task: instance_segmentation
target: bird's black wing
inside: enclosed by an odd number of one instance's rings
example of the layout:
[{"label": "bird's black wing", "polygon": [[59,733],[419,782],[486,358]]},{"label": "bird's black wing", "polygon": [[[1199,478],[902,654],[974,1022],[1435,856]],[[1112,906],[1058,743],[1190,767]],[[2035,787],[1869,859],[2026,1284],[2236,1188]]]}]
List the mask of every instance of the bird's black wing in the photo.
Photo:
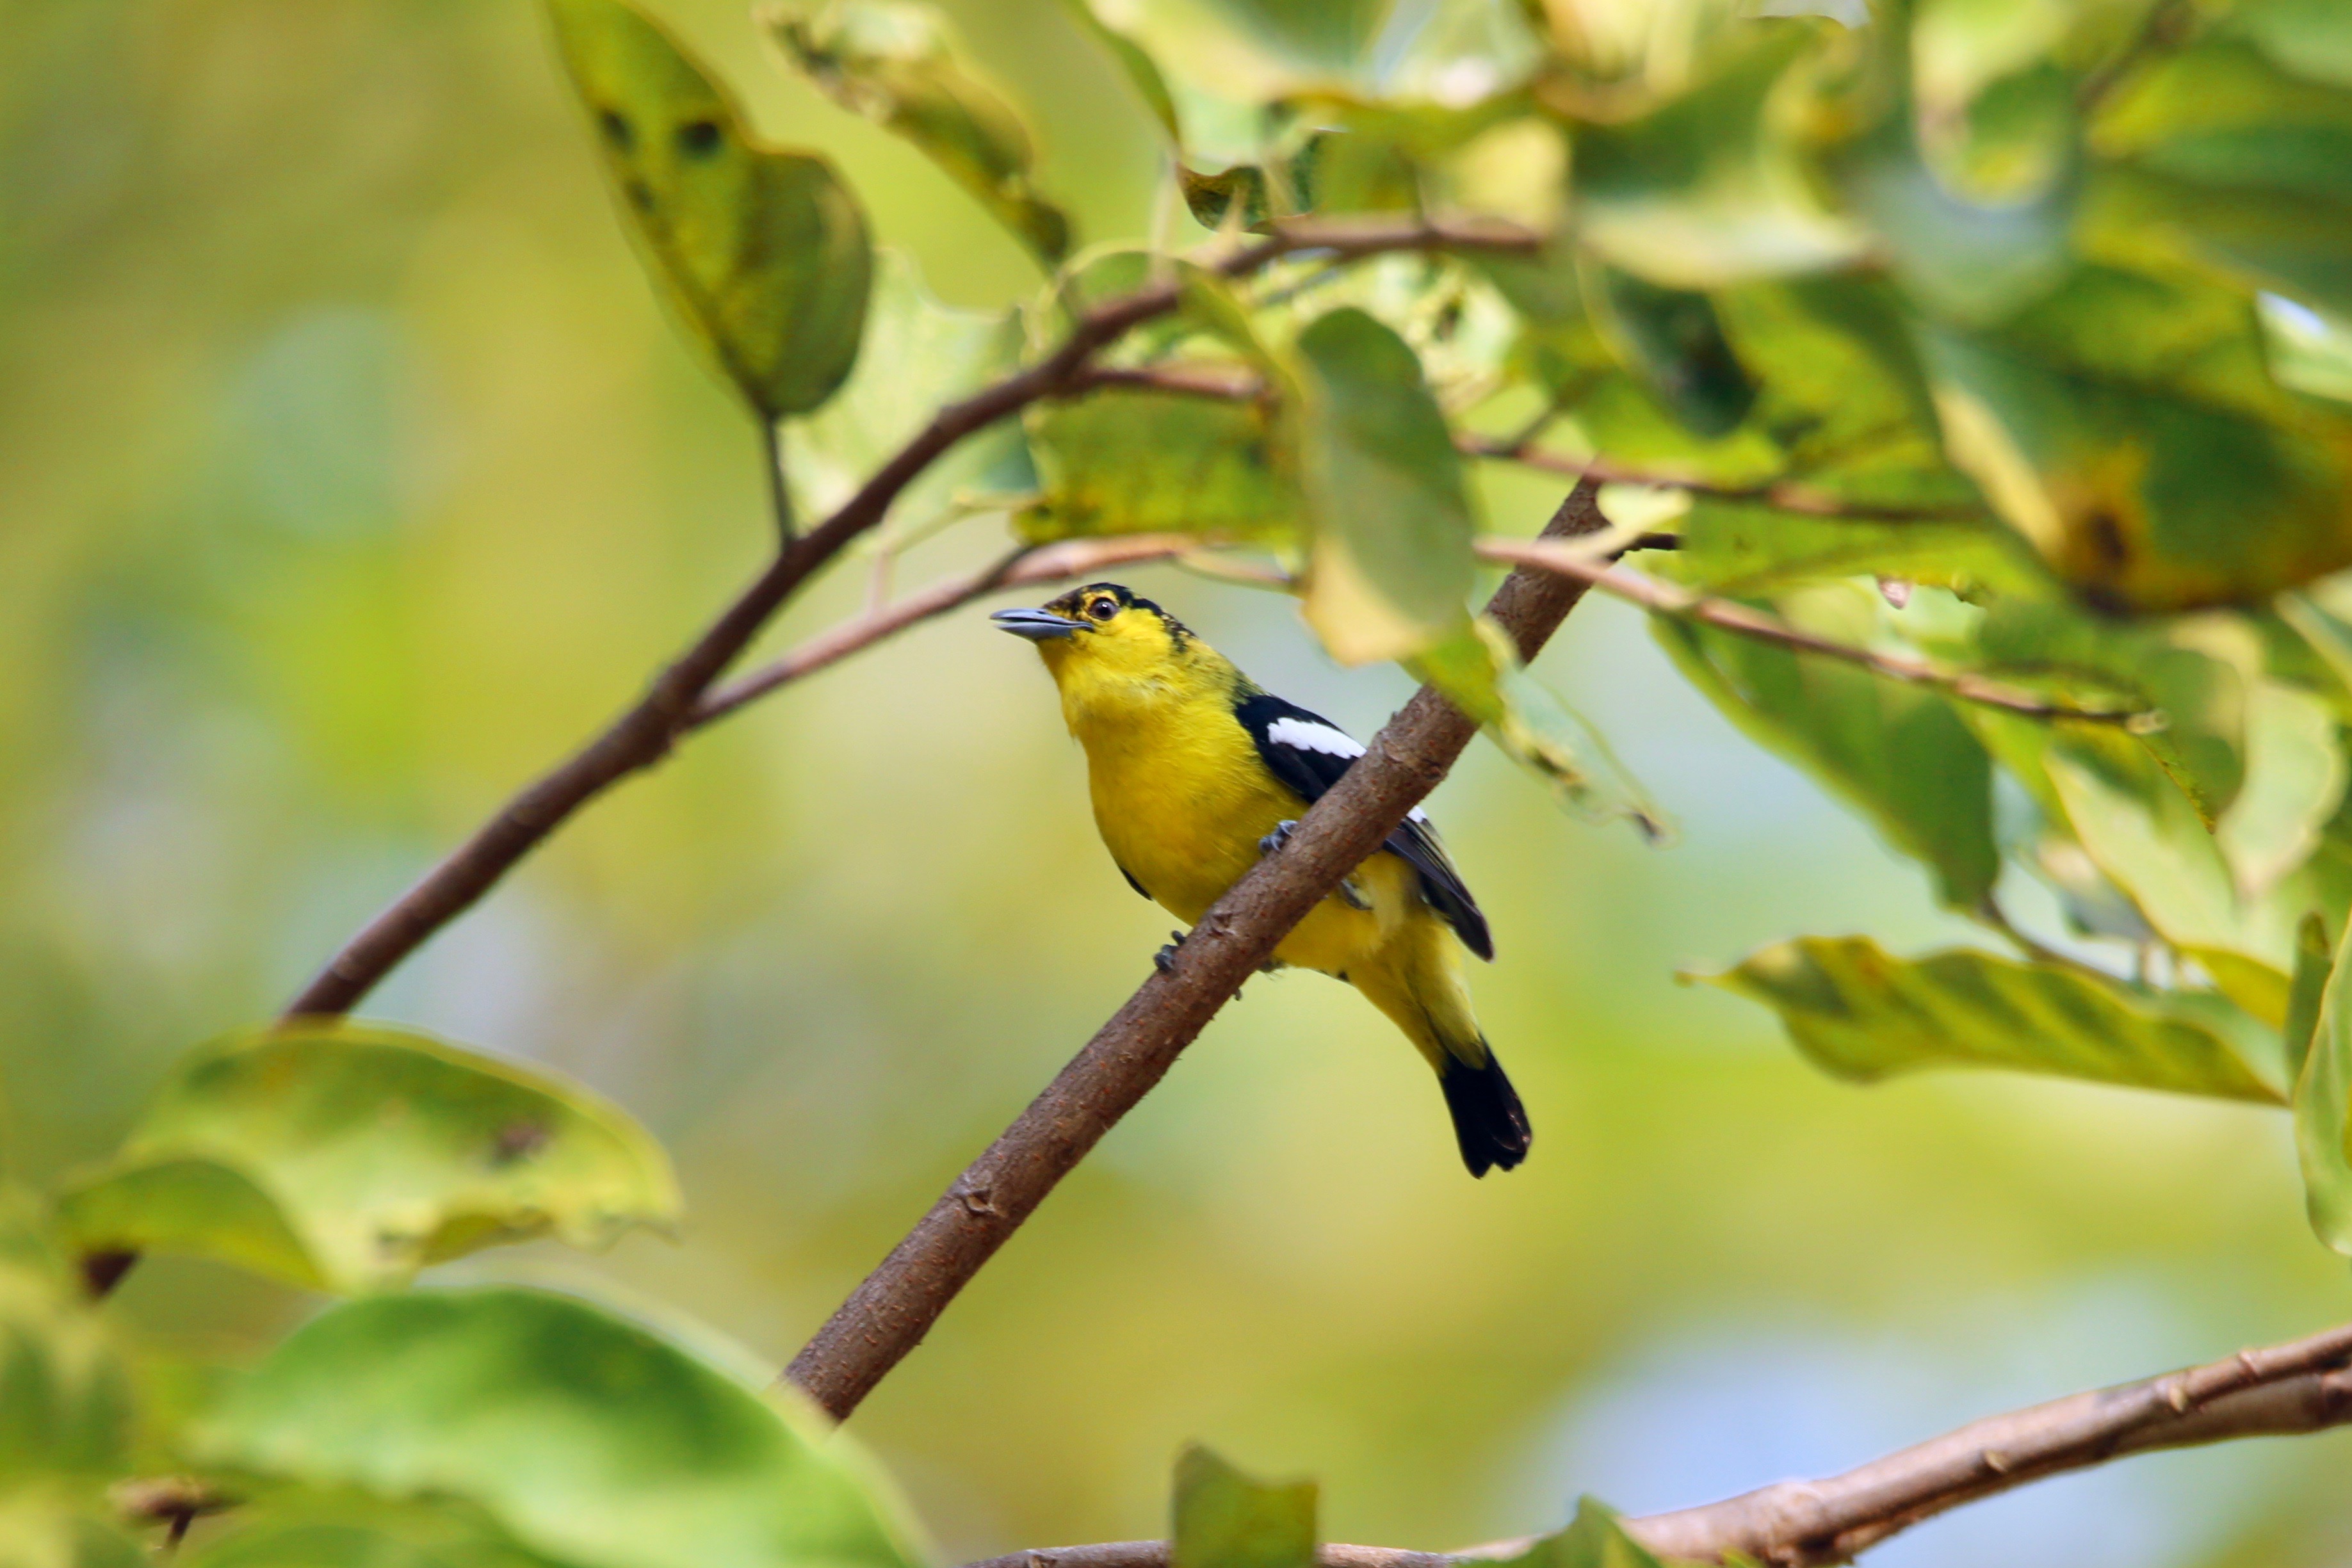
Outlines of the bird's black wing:
[{"label": "bird's black wing", "polygon": [[[1270,694],[1254,691],[1236,697],[1234,716],[1250,735],[1262,759],[1276,777],[1310,804],[1336,784],[1365,748],[1330,721]],[[1493,947],[1487,923],[1444,851],[1426,814],[1416,807],[1382,846],[1404,860],[1418,872],[1423,898],[1444,917],[1465,946],[1483,959],[1492,960]]]}]

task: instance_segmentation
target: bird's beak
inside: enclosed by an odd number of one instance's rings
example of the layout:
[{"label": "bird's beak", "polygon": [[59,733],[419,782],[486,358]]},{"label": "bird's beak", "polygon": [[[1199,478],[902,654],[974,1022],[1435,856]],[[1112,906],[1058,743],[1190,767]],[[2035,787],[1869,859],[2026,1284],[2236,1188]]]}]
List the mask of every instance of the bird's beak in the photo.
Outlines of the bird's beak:
[{"label": "bird's beak", "polygon": [[990,617],[992,623],[1001,630],[1040,643],[1055,638],[1068,636],[1084,628],[1083,622],[1069,620],[1043,609],[1013,609],[996,612]]}]

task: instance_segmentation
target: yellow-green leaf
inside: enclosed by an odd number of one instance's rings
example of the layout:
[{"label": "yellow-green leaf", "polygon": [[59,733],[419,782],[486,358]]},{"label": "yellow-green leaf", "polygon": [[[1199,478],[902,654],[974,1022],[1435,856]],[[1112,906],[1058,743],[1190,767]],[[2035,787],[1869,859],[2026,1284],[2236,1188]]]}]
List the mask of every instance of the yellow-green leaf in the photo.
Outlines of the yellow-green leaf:
[{"label": "yellow-green leaf", "polygon": [[116,1158],[69,1186],[61,1201],[62,1222],[81,1249],[171,1252],[215,1258],[308,1287],[352,1292],[404,1282],[422,1267],[488,1246],[551,1233],[573,1245],[602,1248],[633,1225],[667,1228],[680,1209],[675,1176],[659,1145],[619,1107],[550,1074],[403,1031],[322,1020],[226,1039],[184,1060]]},{"label": "yellow-green leaf", "polygon": [[559,47],[587,109],[607,171],[657,280],[693,337],[757,412],[769,420],[814,408],[843,383],[857,357],[872,260],[865,221],[851,193],[822,156],[766,146],[755,140],[728,91],[627,0],[549,0]]},{"label": "yellow-green leaf", "polygon": [[1021,116],[1001,93],[959,57],[943,18],[934,7],[904,0],[831,0],[814,9],[768,12],[766,24],[793,61],[834,100],[906,138],[972,193],[1048,267],[1057,265],[1071,249],[1071,224],[1061,208],[1041,196],[1034,183],[1034,150]]},{"label": "yellow-green leaf", "polygon": [[2261,1027],[2214,998],[2168,997],[2081,968],[2017,961],[1969,950],[1948,950],[1916,960],[1895,959],[1867,937],[1805,937],[1768,946],[1709,982],[1774,1009],[1795,1043],[1820,1066],[1837,1075],[1866,1082],[1913,1070],[1953,1066],[2000,1068],[2188,1093],[2280,1104],[2286,1094],[2249,1064],[2250,1048],[2233,1042],[2242,1030],[2249,1040]]}]

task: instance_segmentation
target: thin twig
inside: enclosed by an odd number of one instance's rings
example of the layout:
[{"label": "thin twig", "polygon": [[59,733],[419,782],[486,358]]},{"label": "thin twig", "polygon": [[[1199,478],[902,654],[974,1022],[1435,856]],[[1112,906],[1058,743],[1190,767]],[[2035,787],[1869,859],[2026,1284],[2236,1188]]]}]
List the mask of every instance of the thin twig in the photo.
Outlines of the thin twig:
[{"label": "thin twig", "polygon": [[705,727],[774,689],[812,674],[921,621],[943,614],[993,591],[1090,575],[1111,567],[1178,558],[1206,548],[1206,541],[1192,535],[1153,534],[1071,540],[1016,550],[980,571],[943,580],[824,632],[771,664],[712,690],[698,704],[686,723],[688,729]]},{"label": "thin twig", "polygon": [[[556,769],[526,789],[342,947],[286,1009],[287,1017],[345,1013],[425,940],[465,910],[581,806],[622,778],[661,760],[705,692],[795,591],[848,543],[879,523],[905,486],[962,439],[1066,387],[1097,352],[1136,326],[1178,308],[1181,286],[1167,279],[1087,311],[1052,355],[939,412],[822,525],[793,540],[678,659],[661,673],[646,696]],[[1378,220],[1297,221],[1208,265],[1226,277],[1242,277],[1295,250],[1310,249],[1349,257],[1414,249],[1534,250],[1539,236],[1511,224]]]},{"label": "thin twig", "polygon": [[[1473,723],[1426,686],[1375,737],[1366,754],[1305,814],[1281,850],[1259,861],[1195,925],[1165,972],[1154,972],[1013,1124],[968,1168],[796,1356],[784,1375],[837,1418],[846,1417],[886,1374],[918,1345],[951,1301],[1076,1165],[1165,1074],[1184,1048],[1306,914],[1372,852],[1444,776],[1476,730]],[[1585,590],[1582,583],[1538,570],[1518,570],[1507,579],[1487,608],[1529,657],[1539,649]],[[1608,527],[1592,500],[1598,486],[1580,482],[1544,531],[1549,538],[1591,534]]]},{"label": "thin twig", "polygon": [[1853,646],[1800,631],[1736,601],[1707,597],[1615,567],[1544,540],[1486,539],[1478,541],[1476,552],[1486,559],[1559,573],[1600,589],[1654,613],[1697,622],[1746,637],[1851,664],[1893,679],[1934,687],[1959,699],[2030,716],[2141,727],[2155,720],[2149,710],[2095,709],[2049,701],[2031,692],[1965,671],[1951,670],[1923,660]]},{"label": "thin twig", "polygon": [[[2131,1454],[2245,1437],[2306,1434],[2352,1423],[2352,1324],[2300,1340],[2118,1387],[2092,1391],[1979,1421],[1834,1477],[1811,1481],[1783,1481],[1716,1503],[1625,1521],[1627,1531],[1660,1557],[1713,1563],[1738,1552],[1777,1568],[1812,1568],[1841,1562],[1924,1519],[2016,1486]],[[1125,1542],[1011,1553],[968,1568],[1170,1568],[1167,1542]],[[1382,1547],[1327,1545],[1318,1553],[1326,1568],[1444,1568],[1521,1555],[1536,1543],[1531,1538],[1497,1542],[1444,1555]]]}]

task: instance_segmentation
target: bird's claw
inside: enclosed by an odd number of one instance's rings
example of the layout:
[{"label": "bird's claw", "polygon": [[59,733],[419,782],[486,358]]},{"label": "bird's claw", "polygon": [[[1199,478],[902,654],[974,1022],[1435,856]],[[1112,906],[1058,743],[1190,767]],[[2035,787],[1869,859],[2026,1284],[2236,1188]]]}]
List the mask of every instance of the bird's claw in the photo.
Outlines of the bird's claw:
[{"label": "bird's claw", "polygon": [[1258,841],[1261,856],[1272,855],[1278,852],[1286,844],[1297,824],[1295,820],[1286,820],[1277,823],[1275,828]]},{"label": "bird's claw", "polygon": [[1160,946],[1157,951],[1154,957],[1155,967],[1161,973],[1173,973],[1176,954],[1185,939],[1183,932],[1171,932],[1171,941]]},{"label": "bird's claw", "polygon": [[1352,877],[1342,880],[1336,891],[1344,903],[1353,909],[1360,911],[1370,911],[1373,906]]}]

